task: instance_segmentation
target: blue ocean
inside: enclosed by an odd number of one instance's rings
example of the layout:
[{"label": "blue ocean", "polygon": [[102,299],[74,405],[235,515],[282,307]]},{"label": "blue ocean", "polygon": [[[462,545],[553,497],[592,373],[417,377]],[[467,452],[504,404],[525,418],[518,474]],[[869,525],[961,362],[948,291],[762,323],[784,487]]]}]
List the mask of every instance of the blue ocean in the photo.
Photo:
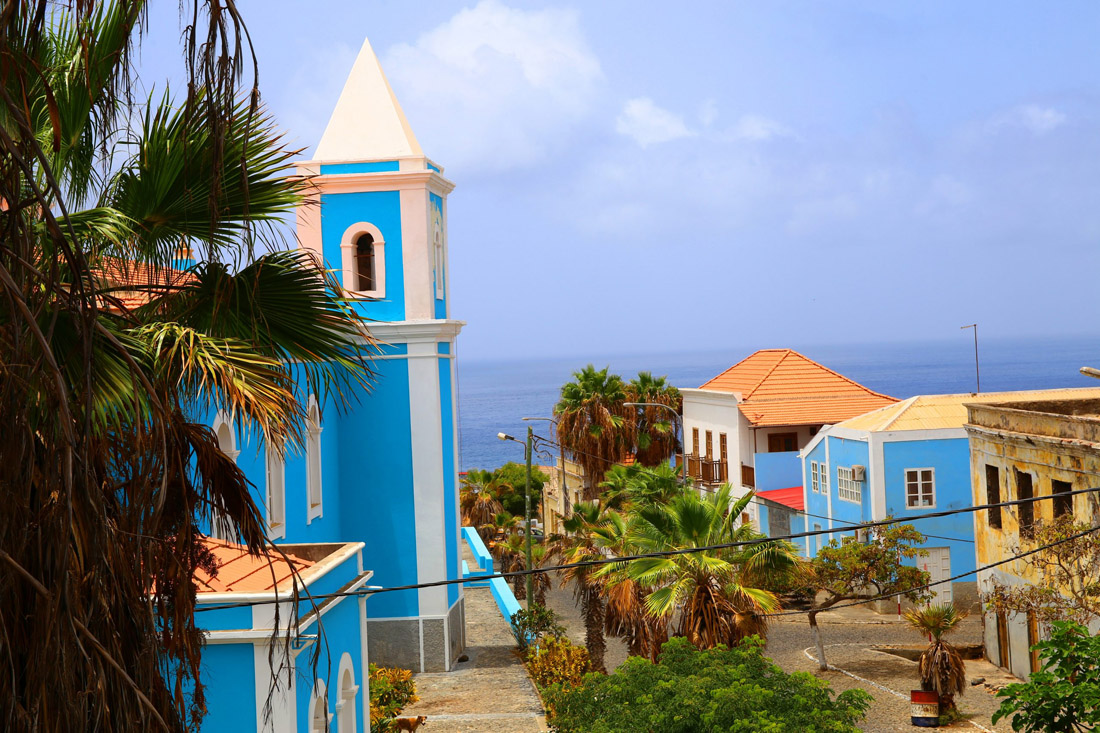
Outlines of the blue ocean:
[{"label": "blue ocean", "polygon": [[[572,372],[591,362],[598,367],[608,365],[627,381],[642,369],[666,376],[671,384],[693,389],[752,353],[756,347],[693,352],[641,354],[526,360],[522,359],[492,361],[458,356],[461,470],[496,467],[508,461],[523,461],[523,446],[496,439],[499,431],[521,436],[526,426],[521,417],[550,417],[562,385],[571,379]],[[874,390],[901,399],[921,394],[974,392],[976,385],[974,342],[966,335],[950,342],[791,346],[806,356]],[[982,392],[1049,388],[1100,386],[1100,381],[1079,374],[1082,366],[1100,366],[1100,336],[1071,338],[987,339],[979,340],[979,369]],[[549,423],[532,423],[537,433],[549,437]]]}]

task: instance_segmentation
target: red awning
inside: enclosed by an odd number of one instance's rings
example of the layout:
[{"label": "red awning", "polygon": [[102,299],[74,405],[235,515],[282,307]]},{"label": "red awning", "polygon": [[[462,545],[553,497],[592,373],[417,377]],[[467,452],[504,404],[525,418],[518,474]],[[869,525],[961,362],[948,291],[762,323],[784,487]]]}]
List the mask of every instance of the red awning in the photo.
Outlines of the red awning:
[{"label": "red awning", "polygon": [[798,486],[794,487],[758,492],[757,496],[789,507],[798,511],[803,511],[805,507],[803,487]]}]

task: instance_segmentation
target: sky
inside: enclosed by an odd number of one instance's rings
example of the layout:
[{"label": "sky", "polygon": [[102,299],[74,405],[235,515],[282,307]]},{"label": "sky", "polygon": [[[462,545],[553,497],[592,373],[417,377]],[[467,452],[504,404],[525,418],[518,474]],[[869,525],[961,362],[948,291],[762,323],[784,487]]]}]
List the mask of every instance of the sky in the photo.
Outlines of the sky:
[{"label": "sky", "polygon": [[[457,185],[448,203],[451,315],[468,323],[459,340],[464,359],[689,351],[738,344],[751,350],[805,343],[869,343],[972,338],[959,327],[977,321],[984,337],[1009,338],[1099,333],[1095,307],[1100,260],[1100,3],[811,1],[704,2],[328,1],[238,0],[258,54],[262,99],[306,159],[319,139],[364,37],[369,37],[423,149]],[[142,53],[141,88],[158,88],[180,65],[178,5],[165,1],[154,7]]]}]

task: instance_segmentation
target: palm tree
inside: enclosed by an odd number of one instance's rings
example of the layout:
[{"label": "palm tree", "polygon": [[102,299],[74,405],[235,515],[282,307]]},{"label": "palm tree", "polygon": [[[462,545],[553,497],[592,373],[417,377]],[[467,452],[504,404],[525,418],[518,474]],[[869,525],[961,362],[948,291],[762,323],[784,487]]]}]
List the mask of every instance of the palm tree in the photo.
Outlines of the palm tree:
[{"label": "palm tree", "polygon": [[600,484],[603,491],[601,499],[605,505],[612,508],[621,509],[629,505],[667,502],[684,491],[679,471],[666,463],[653,467],[647,467],[636,464],[629,466],[613,465],[605,475],[605,480]]},{"label": "palm tree", "polygon": [[484,542],[491,537],[493,518],[504,509],[499,500],[493,473],[488,471],[472,470],[463,478],[460,489],[460,507],[463,525],[474,527]]},{"label": "palm tree", "polygon": [[[129,97],[131,47],[141,31],[142,2],[56,4],[47,13],[34,3],[12,4],[4,19],[4,76],[0,84],[0,231],[0,365],[0,458],[3,510],[0,514],[0,638],[9,673],[0,672],[0,729],[195,729],[206,707],[200,674],[203,637],[195,622],[194,571],[213,563],[201,528],[216,517],[254,553],[267,553],[266,526],[243,473],[219,448],[203,417],[219,408],[274,445],[300,445],[306,423],[305,391],[343,407],[369,387],[371,342],[364,323],[344,306],[341,289],[305,255],[280,251],[275,225],[298,205],[304,183],[284,174],[292,156],[253,96],[243,102],[234,93],[241,28],[236,13],[205,13],[197,0],[195,17],[208,17],[211,34],[187,51],[193,87],[178,105],[168,96],[136,105]],[[205,260],[186,274],[171,268],[180,245],[197,250]],[[205,29],[188,27],[192,40]]]},{"label": "palm tree", "polygon": [[[599,566],[583,566],[566,569],[561,574],[561,587],[572,586],[576,601],[580,604],[586,631],[586,646],[594,670],[605,672],[604,657],[606,646],[604,635],[604,610],[603,583],[597,575]],[[582,563],[605,559],[607,555],[597,539],[595,531],[606,524],[608,512],[597,502],[579,502],[573,505],[573,514],[562,521],[566,535],[557,537],[551,548],[552,555],[563,564]]]},{"label": "palm tree", "polygon": [[963,694],[966,688],[966,670],[961,655],[955,647],[941,638],[954,629],[966,615],[959,613],[951,603],[907,610],[905,617],[912,628],[931,637],[931,643],[919,658],[919,671],[923,690],[936,691],[940,699],[941,710],[951,710],[955,708],[954,696]]},{"label": "palm tree", "polygon": [[619,375],[609,374],[609,367],[599,370],[590,364],[573,374],[574,380],[562,386],[560,401],[555,405],[554,412],[558,417],[557,430],[560,445],[582,469],[584,474],[584,487],[583,496],[586,501],[594,501],[599,495],[599,487],[608,468],[626,454],[632,444],[632,422],[623,404],[626,400],[625,386]]},{"label": "palm tree", "polygon": [[693,492],[685,492],[666,505],[650,505],[639,508],[632,532],[634,548],[641,553],[661,553],[730,543],[753,542],[749,545],[728,549],[700,551],[630,561],[626,569],[627,576],[651,589],[646,598],[647,611],[658,617],[679,618],[675,634],[687,637],[698,648],[710,648],[718,644],[732,645],[749,635],[767,633],[767,614],[781,608],[777,595],[763,587],[771,575],[795,571],[798,567],[797,549],[788,542],[768,541],[746,524],[737,524],[738,517],[751,499],[751,493],[733,502],[730,487],[725,484],[719,491],[704,498]]},{"label": "palm tree", "polygon": [[[659,407],[645,406],[636,409],[635,418],[636,425],[635,432],[636,438],[635,459],[644,466],[657,466],[667,462],[669,458],[681,449],[676,434],[676,426],[668,410]],[[680,413],[682,408],[682,400],[679,390],[674,386],[668,384],[665,377],[654,377],[649,371],[642,371],[626,385],[627,400],[631,402],[665,405]]]}]

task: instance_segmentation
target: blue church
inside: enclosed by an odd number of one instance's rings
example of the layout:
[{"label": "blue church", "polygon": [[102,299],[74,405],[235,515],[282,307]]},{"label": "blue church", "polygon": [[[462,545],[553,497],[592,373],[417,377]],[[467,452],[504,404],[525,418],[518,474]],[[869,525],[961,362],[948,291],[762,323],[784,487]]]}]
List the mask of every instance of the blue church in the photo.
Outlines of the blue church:
[{"label": "blue church", "polygon": [[[270,698],[268,654],[276,607],[288,619],[291,571],[296,569],[312,594],[379,586],[383,588],[461,578],[455,344],[463,323],[450,318],[447,239],[447,196],[455,186],[422,151],[368,41],[364,42],[311,162],[298,163],[298,173],[311,179],[313,188],[297,216],[298,243],[338,276],[380,344],[374,365],[377,376],[370,391],[353,397],[351,407],[343,412],[303,392],[310,418],[304,451],[283,453],[235,430],[230,415],[216,415],[212,426],[224,451],[233,458],[256,487],[274,539],[289,556],[275,571],[254,569],[229,542],[215,548],[222,569],[198,597],[209,644],[205,658],[208,686],[208,730],[361,731],[370,728],[366,675],[368,661],[423,672],[450,671],[466,644],[461,584],[300,604],[291,688],[282,687]],[[315,673],[301,652],[313,643],[324,647]],[[223,608],[235,598],[271,602],[249,608]]]}]

